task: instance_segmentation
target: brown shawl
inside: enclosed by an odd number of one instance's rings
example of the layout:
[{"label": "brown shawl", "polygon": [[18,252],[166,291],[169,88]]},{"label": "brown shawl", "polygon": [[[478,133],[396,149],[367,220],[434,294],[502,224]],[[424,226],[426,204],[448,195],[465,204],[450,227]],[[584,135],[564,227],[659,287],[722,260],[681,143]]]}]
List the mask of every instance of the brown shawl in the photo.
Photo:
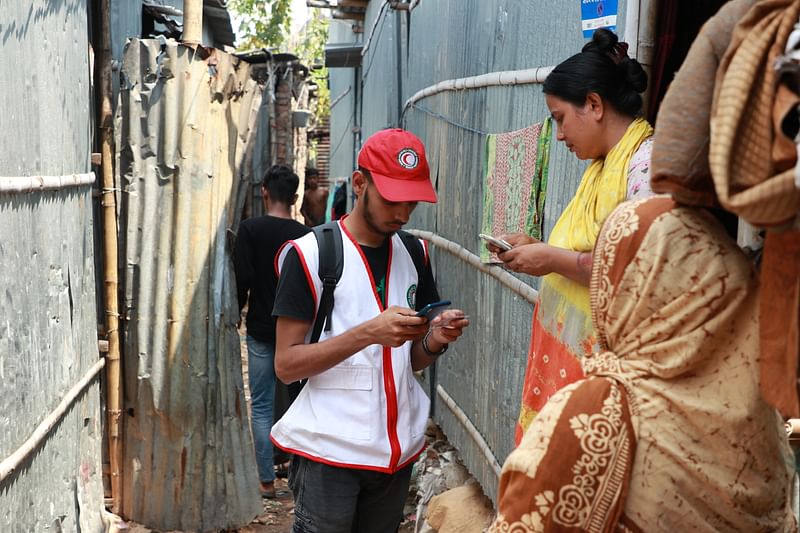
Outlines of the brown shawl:
[{"label": "brown shawl", "polygon": [[602,351],[585,359],[586,378],[559,391],[531,424],[520,445],[506,460],[501,476],[497,518],[490,531],[536,532],[541,531],[707,531],[795,531],[790,502],[793,462],[778,413],[762,401],[757,382],[758,355],[755,276],[748,261],[716,221],[703,210],[677,207],[671,199],[660,197],[622,204],[607,220],[595,249],[591,292],[593,317]]},{"label": "brown shawl", "polygon": [[[800,0],[763,0],[751,8],[735,28],[729,48],[718,69],[711,123],[710,165],[716,190],[722,206],[756,225],[773,226],[793,220],[800,210],[800,192],[794,184],[795,144],[781,132],[781,123],[784,117],[798,105],[798,97],[784,84],[780,84],[775,59],[783,53],[788,36],[800,14]],[[768,232],[766,239],[762,275],[764,290],[761,303],[762,322],[761,341],[762,362],[761,369],[762,389],[766,399],[788,416],[800,416],[797,387],[798,341],[798,310],[800,290],[800,232],[792,229]]]},{"label": "brown shawl", "polygon": [[660,106],[655,129],[655,140],[652,156],[652,189],[658,193],[671,193],[676,200],[687,205],[719,206],[711,175],[708,158],[709,151],[711,110],[714,93],[714,76],[730,42],[735,25],[757,0],[733,0],[725,5],[703,27],[694,41],[686,58],[671,84]]},{"label": "brown shawl", "polygon": [[800,209],[800,191],[795,187],[793,172],[797,157],[795,143],[782,132],[781,125],[787,114],[794,111],[800,99],[779,77],[775,69],[777,57],[783,53],[788,35],[800,16],[800,0],[734,0],[722,8],[702,29],[663,101],[657,120],[652,165],[654,191],[671,193],[677,201],[688,205],[721,206],[753,224],[771,228],[766,238],[761,278],[762,282],[760,349],[762,356],[760,375],[764,397],[786,416],[800,416],[797,382],[800,312],[800,232],[785,225],[794,219]]},{"label": "brown shawl", "polygon": [[729,46],[718,70],[711,120],[710,165],[716,191],[722,206],[756,225],[769,226],[792,220],[800,209],[800,191],[794,185],[795,145],[781,131],[780,125],[785,114],[796,106],[798,99],[783,91],[781,98],[777,98],[779,88],[776,58],[783,53],[788,37],[800,14],[800,0],[763,0],[753,6],[736,26]]}]

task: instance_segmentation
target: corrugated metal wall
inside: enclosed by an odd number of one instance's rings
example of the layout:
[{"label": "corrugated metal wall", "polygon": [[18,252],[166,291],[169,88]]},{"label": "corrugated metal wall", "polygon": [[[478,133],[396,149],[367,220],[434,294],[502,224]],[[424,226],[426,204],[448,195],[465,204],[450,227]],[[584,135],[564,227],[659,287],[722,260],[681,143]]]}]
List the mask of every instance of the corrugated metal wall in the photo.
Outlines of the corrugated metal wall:
[{"label": "corrugated metal wall", "polygon": [[[370,1],[365,23],[364,40],[376,28],[363,61],[362,140],[381,128],[400,124],[402,103],[417,91],[444,80],[500,71],[553,65],[579,51],[584,42],[580,29],[580,1],[546,0],[535,2],[519,0],[424,0],[408,15],[387,9],[379,19],[383,2]],[[477,428],[501,464],[513,447],[514,424],[517,416],[529,339],[532,308],[490,277],[476,271],[446,252],[436,251],[435,264],[440,292],[472,316],[472,327],[439,363],[438,381]],[[404,115],[403,125],[424,139],[439,195],[437,206],[419,205],[409,226],[434,232],[478,254],[484,160],[485,134],[512,131],[543,120],[548,114],[539,84],[442,93],[422,100]],[[546,236],[576,188],[586,164],[575,159],[560,143],[552,142],[544,229]],[[435,417],[490,497],[496,498],[497,478],[486,458],[449,409],[438,400]],[[344,168],[348,163],[343,153],[334,155],[331,168]],[[332,133],[343,126],[336,120],[347,114],[345,109],[333,112]],[[625,2],[620,1],[620,23],[624,18]],[[337,81],[332,74],[332,95]],[[536,280],[522,275],[533,286]]]},{"label": "corrugated metal wall", "polygon": [[[305,128],[294,127],[293,108],[307,107],[308,92],[305,86],[306,78],[302,73],[301,64],[294,62],[276,61],[265,52],[264,57],[248,57],[252,61],[260,60],[249,65],[253,78],[257,80],[262,97],[255,124],[255,139],[248,144],[245,165],[242,170],[250,180],[243,215],[246,218],[265,215],[260,185],[267,170],[272,164],[289,164],[303,181],[307,152],[307,133]],[[298,199],[293,208],[296,217],[302,221],[299,211],[302,204],[303,182],[301,182]],[[252,55],[244,52],[245,57]]]},{"label": "corrugated metal wall", "polygon": [[257,115],[257,122],[255,126],[255,137],[249,144],[246,159],[246,167],[250,182],[249,190],[245,204],[245,211],[248,217],[260,216],[265,214],[260,188],[260,184],[266,171],[272,163],[272,151],[271,144],[273,132],[270,127],[272,120],[271,114],[274,106],[273,74],[274,70],[271,61],[267,60],[265,64],[251,65],[251,69],[257,69],[260,88],[262,93],[261,108]]},{"label": "corrugated metal wall", "polygon": [[123,515],[159,529],[213,530],[245,524],[261,510],[251,435],[243,391],[239,337],[236,328],[238,310],[231,258],[233,237],[246,193],[245,178],[236,173],[254,136],[253,130],[261,101],[261,90],[250,77],[247,63],[215,50],[208,59],[197,55],[191,48],[164,40],[132,40],[126,49],[122,77],[120,162],[122,262],[124,273],[125,442]]},{"label": "corrugated metal wall", "polygon": [[[353,130],[360,122],[360,116],[356,102],[361,90],[358,70],[350,68],[329,68],[329,86],[331,102],[330,139],[331,144],[329,164],[329,178],[333,179],[350,176],[355,166],[354,140],[356,136]],[[332,20],[329,27],[329,43],[343,44],[355,42],[361,38],[360,34],[354,34],[351,30],[351,22]]]},{"label": "corrugated metal wall", "polygon": [[[83,185],[52,191],[0,194],[0,318],[0,462],[14,452],[98,360],[91,185]],[[0,77],[0,98],[5,134],[0,137],[0,176],[63,175],[88,172],[90,152],[90,80],[86,0],[36,0],[25,2],[4,2],[0,22],[0,54],[11,61],[5,75]],[[102,427],[99,382],[95,379],[30,459],[0,485],[0,532],[54,531],[102,531],[100,513],[103,508],[101,460]]]},{"label": "corrugated metal wall", "polygon": [[358,116],[355,112],[356,78],[352,69],[330,68],[329,73],[331,100],[335,104],[331,111],[330,140],[331,144],[330,157],[329,178],[333,179],[350,176],[354,168],[355,161],[354,148],[354,135],[353,128],[356,127]]}]

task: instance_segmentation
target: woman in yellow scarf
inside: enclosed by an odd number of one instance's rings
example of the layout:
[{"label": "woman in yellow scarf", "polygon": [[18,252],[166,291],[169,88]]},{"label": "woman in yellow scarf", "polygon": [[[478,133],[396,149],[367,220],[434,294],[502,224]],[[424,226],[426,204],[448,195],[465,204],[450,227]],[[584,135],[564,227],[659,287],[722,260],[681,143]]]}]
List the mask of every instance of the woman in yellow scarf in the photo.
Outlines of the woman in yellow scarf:
[{"label": "woman in yellow scarf", "polygon": [[602,29],[595,32],[592,41],[586,44],[581,52],[559,64],[543,83],[547,105],[557,126],[557,137],[580,159],[591,159],[576,193],[553,229],[547,244],[523,234],[503,236],[514,248],[498,255],[510,270],[543,277],[533,321],[531,344],[523,390],[522,404],[517,431],[517,443],[528,425],[550,396],[562,387],[582,377],[580,358],[593,352],[595,344],[590,317],[588,287],[592,261],[592,250],[602,224],[611,211],[624,200],[650,196],[649,165],[653,128],[640,116],[642,105],[641,93],[646,89],[647,77],[639,62],[627,56],[627,44],[619,42],[615,33]]}]

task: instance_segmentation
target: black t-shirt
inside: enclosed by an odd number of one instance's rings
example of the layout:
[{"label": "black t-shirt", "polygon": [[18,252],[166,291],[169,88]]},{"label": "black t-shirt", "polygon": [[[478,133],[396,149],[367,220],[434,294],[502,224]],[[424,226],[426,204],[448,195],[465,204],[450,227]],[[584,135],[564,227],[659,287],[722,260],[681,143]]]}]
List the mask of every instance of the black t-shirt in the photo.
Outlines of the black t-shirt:
[{"label": "black t-shirt", "polygon": [[335,190],[332,208],[332,217],[335,221],[341,218],[346,214],[347,208],[347,195],[348,191],[347,184],[345,182]]},{"label": "black t-shirt", "polygon": [[[296,250],[293,248],[288,251],[282,268],[277,290],[273,312],[274,317],[285,316],[311,322],[315,317],[316,305],[303,268]],[[385,279],[388,263],[389,238],[382,245],[376,248],[360,245],[372,273],[376,291],[385,305]],[[418,280],[415,302],[415,307],[418,311],[426,304],[440,300],[429,262],[424,269],[422,279]],[[335,298],[347,297],[341,291],[337,291]]]},{"label": "black t-shirt", "polygon": [[311,229],[296,221],[267,215],[246,220],[241,223],[236,240],[234,259],[238,301],[240,311],[249,300],[246,322],[248,334],[260,341],[267,342],[275,341],[275,321],[272,316],[277,278],[274,267],[274,259],[279,249],[286,241],[296,239],[308,233]]}]

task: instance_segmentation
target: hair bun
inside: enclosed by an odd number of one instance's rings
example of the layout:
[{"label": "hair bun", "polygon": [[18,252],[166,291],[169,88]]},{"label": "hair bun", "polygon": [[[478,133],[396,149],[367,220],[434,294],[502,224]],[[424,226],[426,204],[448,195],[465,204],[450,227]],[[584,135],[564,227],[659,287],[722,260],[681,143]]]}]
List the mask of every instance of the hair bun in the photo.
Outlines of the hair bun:
[{"label": "hair bun", "polygon": [[601,28],[594,31],[591,41],[584,46],[582,51],[587,51],[592,49],[602,53],[609,54],[615,53],[615,48],[619,41],[618,36],[613,32],[605,28]]},{"label": "hair bun", "polygon": [[646,90],[648,82],[648,78],[647,74],[640,63],[636,60],[628,57],[622,60],[618,66],[624,76],[625,84],[638,93],[642,93]]},{"label": "hair bun", "polygon": [[627,43],[621,42],[615,32],[602,28],[594,31],[591,40],[584,45],[580,53],[574,55],[557,65],[544,81],[543,90],[546,94],[557,96],[577,106],[584,105],[588,93],[596,92],[619,112],[625,115],[633,117],[640,115],[643,103],[641,95],[647,87],[647,75],[639,62],[627,55]]},{"label": "hair bun", "polygon": [[643,93],[647,87],[647,75],[640,63],[627,55],[628,43],[620,42],[616,33],[604,28],[599,28],[593,33],[592,40],[583,47],[582,52],[592,51],[605,54],[617,67],[624,85],[637,93]]}]

